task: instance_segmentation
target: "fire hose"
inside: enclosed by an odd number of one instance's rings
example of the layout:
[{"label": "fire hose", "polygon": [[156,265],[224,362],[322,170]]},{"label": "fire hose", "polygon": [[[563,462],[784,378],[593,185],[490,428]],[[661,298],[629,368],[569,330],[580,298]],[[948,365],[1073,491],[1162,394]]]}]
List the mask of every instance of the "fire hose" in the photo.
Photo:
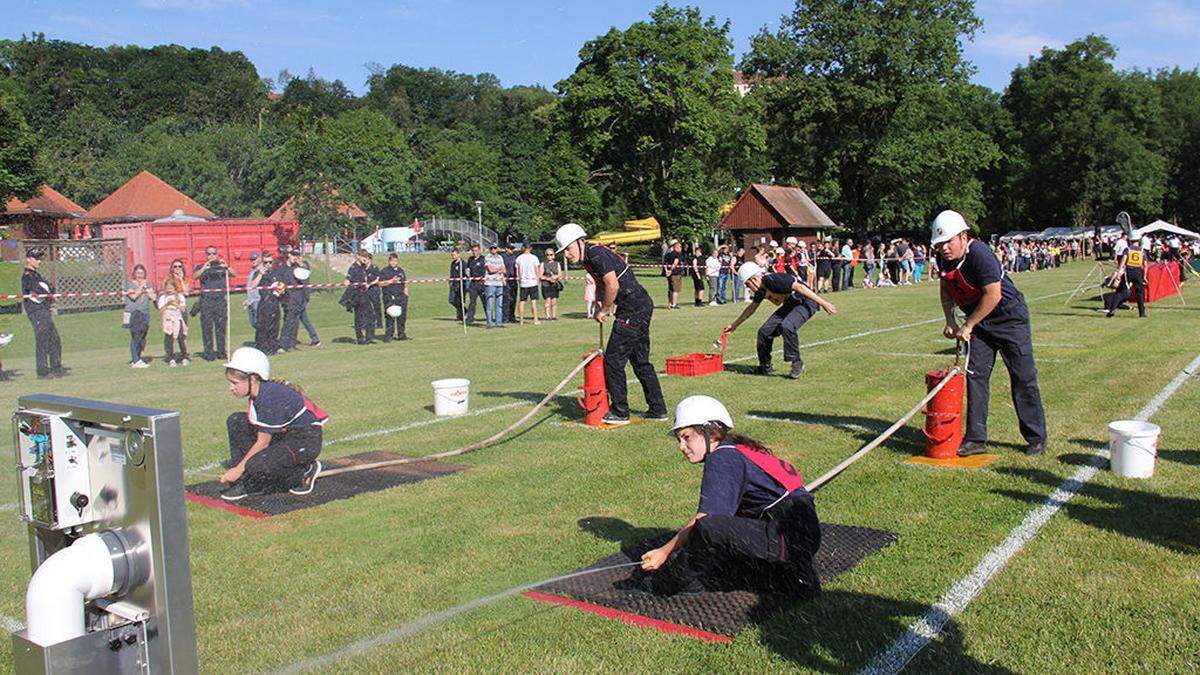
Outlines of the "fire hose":
[{"label": "fire hose", "polygon": [[479,442],[453,450],[419,457],[407,457],[341,467],[322,472],[323,477],[379,468],[438,460],[462,455],[491,446],[521,426],[540,411],[544,406],[561,392],[587,364],[602,354],[599,350],[594,350],[586,355],[555,388],[522,417],[512,424],[499,432]]},{"label": "fire hose", "polygon": [[806,489],[810,492],[814,492],[856,462],[861,459],[889,438],[927,405],[950,381],[954,376],[961,372],[968,372],[970,348],[969,343],[960,340],[956,346],[955,362],[945,373],[938,383],[916,405],[878,436],[846,459],[808,485]]}]

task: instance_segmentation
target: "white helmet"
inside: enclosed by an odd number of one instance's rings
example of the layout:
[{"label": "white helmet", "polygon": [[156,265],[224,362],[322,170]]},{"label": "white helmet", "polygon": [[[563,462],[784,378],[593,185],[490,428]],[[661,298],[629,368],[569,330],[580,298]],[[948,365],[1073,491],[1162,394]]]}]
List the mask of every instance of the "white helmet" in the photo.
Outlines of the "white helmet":
[{"label": "white helmet", "polygon": [[805,241],[799,241],[798,243],[798,247],[801,248],[807,248],[807,242]]},{"label": "white helmet", "polygon": [[778,247],[778,242],[774,240],[769,241],[769,246],[773,249]]},{"label": "white helmet", "polygon": [[962,215],[952,210],[944,210],[936,216],[932,223],[931,230],[931,244],[939,244],[949,240],[960,233],[970,229]]},{"label": "white helmet", "polygon": [[293,272],[294,277],[298,280],[303,281],[308,280],[311,276],[311,270],[307,268],[301,267],[296,267]]},{"label": "white helmet", "polygon": [[755,276],[764,272],[763,268],[753,261],[748,261],[741,264],[737,270],[737,274],[740,281],[744,283]]},{"label": "white helmet", "polygon": [[734,425],[731,417],[725,406],[715,398],[703,395],[694,395],[684,399],[677,404],[675,411],[675,421],[668,435],[674,436],[680,429],[691,426],[704,425],[711,422],[720,422],[728,429],[732,429]]},{"label": "white helmet", "polygon": [[268,357],[261,351],[252,347],[240,347],[234,351],[229,361],[225,364],[226,368],[237,370],[249,374],[256,374],[263,380],[269,379],[270,369]]},{"label": "white helmet", "polygon": [[790,236],[786,238],[785,243],[788,244],[797,244],[798,242],[798,238],[794,236]]},{"label": "white helmet", "polygon": [[403,308],[399,305],[391,305],[386,308],[386,312],[388,316],[393,318],[397,318],[401,316],[403,312]]},{"label": "white helmet", "polygon": [[558,228],[555,235],[557,249],[556,253],[562,251],[574,242],[587,236],[585,231],[580,225],[573,223],[567,223]]}]

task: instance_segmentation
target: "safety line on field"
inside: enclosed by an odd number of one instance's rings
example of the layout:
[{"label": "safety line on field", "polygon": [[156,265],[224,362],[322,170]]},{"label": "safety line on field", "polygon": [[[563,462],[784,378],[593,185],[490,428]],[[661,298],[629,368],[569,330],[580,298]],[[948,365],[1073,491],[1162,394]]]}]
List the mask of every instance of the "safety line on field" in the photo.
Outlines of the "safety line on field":
[{"label": "safety line on field", "polygon": [[[832,344],[845,341],[909,328],[944,321],[943,316],[930,319],[884,328],[870,330],[844,336],[837,337],[800,345],[798,349],[803,349]],[[1064,291],[1041,296],[1027,300],[1028,303],[1065,295],[1073,291]],[[747,356],[730,359],[726,359],[724,363],[736,363],[758,358],[756,353]],[[773,353],[780,351],[776,349]]]},{"label": "safety line on field", "polygon": [[323,445],[326,447],[337,444],[406,431],[412,429],[436,424],[466,417],[472,417],[522,406],[529,405],[526,401],[517,401],[486,408],[479,409],[458,415],[436,417],[390,428],[357,433],[328,441]]},{"label": "safety line on field", "polygon": [[[943,631],[948,623],[968,606],[983,589],[1029,541],[1033,539],[1054,514],[1089,483],[1109,458],[1108,449],[1101,449],[1091,456],[1088,463],[1064,481],[1048,496],[1043,504],[1028,513],[1023,522],[1013,529],[1005,540],[989,551],[972,571],[960,579],[931,607],[883,652],[879,654],[863,669],[863,673],[899,673],[917,654]],[[1143,407],[1134,419],[1138,421],[1146,421],[1156,413],[1200,367],[1200,354]]]}]

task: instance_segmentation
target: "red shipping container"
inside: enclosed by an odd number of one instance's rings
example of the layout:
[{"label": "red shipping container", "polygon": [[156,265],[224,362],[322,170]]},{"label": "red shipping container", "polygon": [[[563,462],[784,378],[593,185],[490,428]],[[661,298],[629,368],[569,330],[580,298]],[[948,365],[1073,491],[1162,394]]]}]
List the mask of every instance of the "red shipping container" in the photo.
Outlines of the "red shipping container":
[{"label": "red shipping container", "polygon": [[217,247],[220,257],[226,261],[233,273],[232,282],[236,285],[245,284],[251,268],[250,254],[267,250],[276,251],[280,245],[297,243],[298,225],[297,221],[275,221],[263,219],[220,219],[216,220],[170,220],[146,222],[103,224],[103,237],[125,239],[127,251],[127,269],[131,270],[136,263],[146,266],[149,277],[156,286],[166,277],[171,261],[177,258],[183,260],[189,276],[194,267],[207,260],[203,250],[210,245]]}]

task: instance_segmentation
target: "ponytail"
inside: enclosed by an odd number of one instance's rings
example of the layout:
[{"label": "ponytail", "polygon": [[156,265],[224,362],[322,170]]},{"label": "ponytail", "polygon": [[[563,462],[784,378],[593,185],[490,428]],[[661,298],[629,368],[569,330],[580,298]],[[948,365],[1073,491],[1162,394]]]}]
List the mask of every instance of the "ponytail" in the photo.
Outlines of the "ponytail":
[{"label": "ponytail", "polygon": [[723,439],[731,442],[737,445],[746,447],[754,451],[764,453],[768,455],[774,456],[774,453],[760,442],[751,438],[740,434],[728,433]]}]

